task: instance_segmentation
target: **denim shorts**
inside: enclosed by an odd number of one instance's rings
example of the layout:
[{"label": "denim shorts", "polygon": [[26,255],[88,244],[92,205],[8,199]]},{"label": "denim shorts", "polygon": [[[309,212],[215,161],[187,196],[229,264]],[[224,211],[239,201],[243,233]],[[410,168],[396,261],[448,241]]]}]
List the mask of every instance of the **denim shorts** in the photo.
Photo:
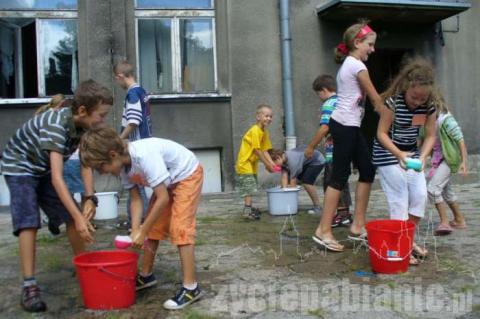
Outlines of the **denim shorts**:
[{"label": "denim shorts", "polygon": [[56,226],[60,226],[63,223],[71,220],[71,216],[60,200],[51,182],[51,174],[42,177],[26,176],[13,176],[5,175],[5,179],[10,191],[10,208],[12,217],[13,231],[14,236],[18,236],[21,230],[31,228],[41,229],[40,207],[44,211],[48,218],[50,223]]}]

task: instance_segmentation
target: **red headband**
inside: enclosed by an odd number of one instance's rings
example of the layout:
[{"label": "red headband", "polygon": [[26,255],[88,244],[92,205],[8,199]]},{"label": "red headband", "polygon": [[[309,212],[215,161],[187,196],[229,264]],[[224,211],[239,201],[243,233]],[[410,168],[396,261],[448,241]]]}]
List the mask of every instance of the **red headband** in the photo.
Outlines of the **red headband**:
[{"label": "red headband", "polygon": [[364,25],[360,30],[355,37],[355,39],[361,39],[363,38],[368,34],[375,31],[373,31],[373,29],[369,28],[371,27],[367,25]]},{"label": "red headband", "polygon": [[336,46],[338,47],[336,47],[338,51],[345,55],[348,55],[349,53],[349,51],[345,43],[343,42],[341,42],[341,43]]}]

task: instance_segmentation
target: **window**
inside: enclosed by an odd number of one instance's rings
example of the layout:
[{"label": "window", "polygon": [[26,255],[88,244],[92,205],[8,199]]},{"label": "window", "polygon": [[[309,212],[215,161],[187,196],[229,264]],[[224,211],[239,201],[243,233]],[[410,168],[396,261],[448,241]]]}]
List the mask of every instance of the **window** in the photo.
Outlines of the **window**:
[{"label": "window", "polygon": [[3,9],[12,10],[32,9],[36,10],[41,9],[41,10],[50,9],[77,9],[77,0],[31,0],[27,1],[23,0],[0,0],[0,10],[5,10]]},{"label": "window", "polygon": [[[0,20],[0,98],[30,98],[50,96],[59,93],[72,95],[78,83],[77,15],[71,8],[76,8],[76,1],[70,0],[56,1],[6,1],[0,0],[0,10],[2,14]],[[59,8],[63,10],[47,11],[51,8]],[[42,9],[42,11],[35,11],[35,9]],[[8,7],[4,4],[8,2]]]},{"label": "window", "polygon": [[[137,0],[137,8],[136,13],[137,21],[139,78],[142,85],[150,94],[192,94],[216,92],[217,87],[216,82],[215,24],[212,0]],[[180,10],[171,10],[172,7]]]},{"label": "window", "polygon": [[137,8],[142,9],[213,9],[213,0],[137,0]]}]

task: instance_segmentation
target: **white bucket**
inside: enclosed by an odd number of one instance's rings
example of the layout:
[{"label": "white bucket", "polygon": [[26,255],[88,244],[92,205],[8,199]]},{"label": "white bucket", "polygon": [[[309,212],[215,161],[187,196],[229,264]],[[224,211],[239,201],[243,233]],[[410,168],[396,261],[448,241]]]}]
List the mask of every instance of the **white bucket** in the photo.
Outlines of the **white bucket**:
[{"label": "white bucket", "polygon": [[5,179],[3,175],[0,175],[0,206],[6,206],[10,205],[10,194],[9,189],[6,183]]},{"label": "white bucket", "polygon": [[98,200],[98,206],[96,209],[96,213],[94,219],[97,220],[104,220],[113,219],[118,217],[118,204],[119,200],[118,197],[117,192],[103,192],[101,193],[96,193]]},{"label": "white bucket", "polygon": [[268,189],[267,190],[269,211],[271,215],[292,215],[297,214],[298,210],[298,193],[300,189],[299,187],[291,188],[285,188],[276,187]]}]

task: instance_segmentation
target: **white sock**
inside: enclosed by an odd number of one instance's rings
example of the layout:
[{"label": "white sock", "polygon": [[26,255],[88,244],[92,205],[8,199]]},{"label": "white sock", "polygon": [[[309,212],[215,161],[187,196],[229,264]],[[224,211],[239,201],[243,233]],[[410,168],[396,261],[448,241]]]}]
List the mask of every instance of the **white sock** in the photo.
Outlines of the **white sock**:
[{"label": "white sock", "polygon": [[189,290],[194,290],[196,289],[198,285],[197,282],[195,282],[191,284],[183,284],[183,287]]}]

